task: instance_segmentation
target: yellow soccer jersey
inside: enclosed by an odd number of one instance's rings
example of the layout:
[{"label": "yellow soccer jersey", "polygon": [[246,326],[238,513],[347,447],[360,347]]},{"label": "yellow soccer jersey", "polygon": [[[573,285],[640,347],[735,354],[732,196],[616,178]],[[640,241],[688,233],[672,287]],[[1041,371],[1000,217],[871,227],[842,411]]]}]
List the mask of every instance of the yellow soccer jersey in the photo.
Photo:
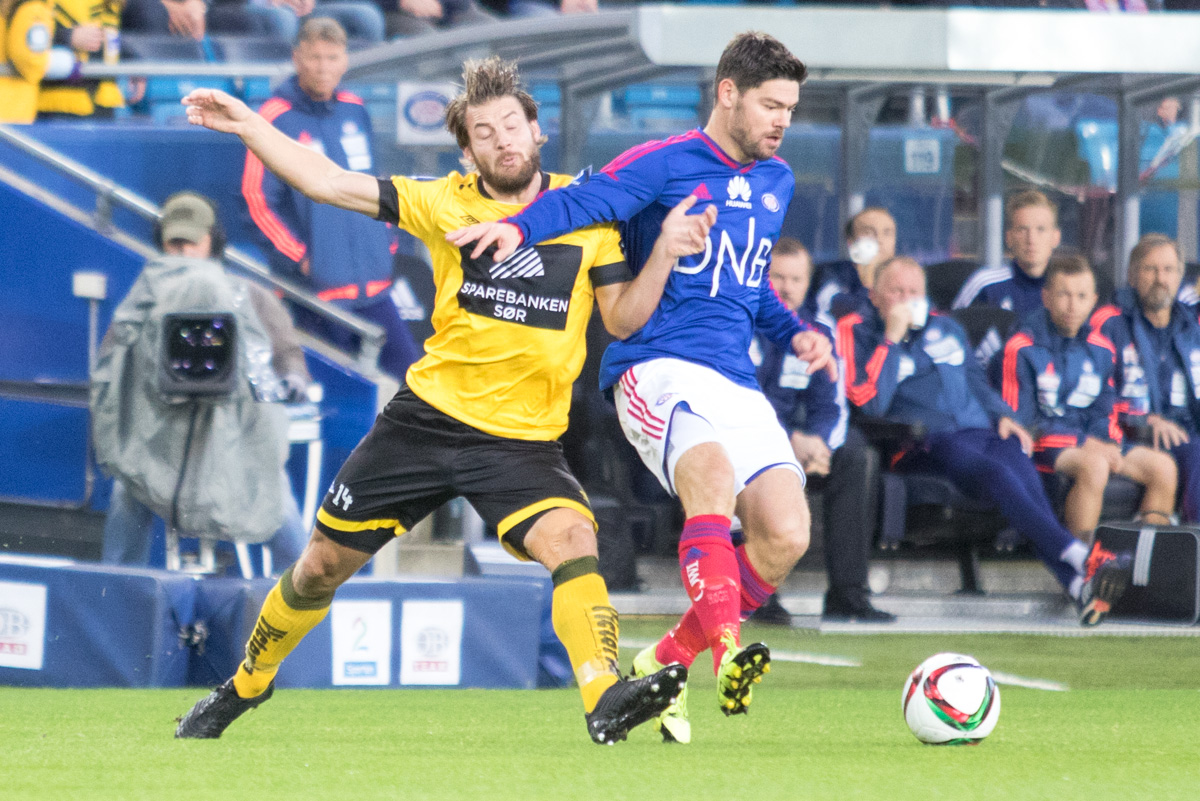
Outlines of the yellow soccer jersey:
[{"label": "yellow soccer jersey", "polygon": [[[397,224],[422,240],[431,251],[436,295],[431,321],[435,332],[425,343],[425,355],[408,369],[406,382],[416,395],[439,410],[471,426],[497,436],[527,440],[554,440],[567,428],[571,389],[586,356],[585,331],[594,303],[593,287],[632,280],[614,224],[590,226],[518,251],[497,265],[488,254],[471,261],[470,245],[462,251],[445,240],[445,234],[470,224],[500,219],[517,213],[523,206],[492,200],[478,182],[478,175],[453,173],[441,179],[417,180],[398,176],[380,182],[380,219]],[[570,176],[542,173],[542,192],[569,184]]]}]

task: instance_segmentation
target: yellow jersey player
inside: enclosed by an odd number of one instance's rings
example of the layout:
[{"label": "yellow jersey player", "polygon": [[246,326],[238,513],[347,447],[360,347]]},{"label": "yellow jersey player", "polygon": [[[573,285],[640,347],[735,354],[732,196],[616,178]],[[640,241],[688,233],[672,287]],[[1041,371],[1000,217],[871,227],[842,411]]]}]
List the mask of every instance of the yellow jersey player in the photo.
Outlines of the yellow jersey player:
[{"label": "yellow jersey player", "polygon": [[51,44],[54,31],[53,3],[40,0],[0,0],[0,123],[32,123],[36,117],[39,87],[49,65]]},{"label": "yellow jersey player", "polygon": [[379,179],[348,171],[290,139],[236,99],[216,90],[198,89],[184,98],[190,122],[237,135],[268,169],[312,199],[396,223],[423,240],[432,253],[437,293],[426,353],[407,373],[406,381],[339,472],[323,502],[307,549],[268,595],[237,674],[198,703],[180,722],[176,737],[217,738],[236,717],[270,697],[278,664],[327,613],[335,590],[384,545],[450,498],[463,495],[497,531],[504,547],[520,558],[537,560],[552,572],[552,624],[567,650],[582,695],[588,730],[595,742],[609,744],[624,738],[629,729],[662,713],[686,682],[686,668],[673,664],[649,677],[624,681],[618,671],[617,616],[598,571],[595,520],[583,490],[569,471],[556,440],[566,428],[571,386],[583,364],[585,328],[595,299],[609,331],[627,338],[648,321],[677,258],[701,251],[716,211],[687,215],[696,198],[686,198],[664,220],[654,256],[635,279],[625,262],[615,227],[596,225],[521,250],[497,265],[488,254],[476,259],[445,241],[445,234],[469,222],[509,217],[542,193],[569,184],[569,177],[542,172],[536,103],[522,87],[514,64],[494,58],[465,64],[464,89],[446,108],[446,122],[474,171],[426,181],[398,177]]}]

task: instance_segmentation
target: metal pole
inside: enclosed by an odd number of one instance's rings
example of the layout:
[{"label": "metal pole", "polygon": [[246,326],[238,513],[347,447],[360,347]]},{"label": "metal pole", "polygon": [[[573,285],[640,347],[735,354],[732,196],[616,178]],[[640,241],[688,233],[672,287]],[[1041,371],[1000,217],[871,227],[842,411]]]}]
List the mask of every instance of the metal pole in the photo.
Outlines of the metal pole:
[{"label": "metal pole", "polygon": [[1112,255],[1112,270],[1114,286],[1120,287],[1126,284],[1129,254],[1140,233],[1140,190],[1138,177],[1140,134],[1136,102],[1126,91],[1118,94],[1118,146],[1117,187],[1114,212],[1114,251]]},{"label": "metal pole", "polygon": [[979,154],[979,200],[977,209],[982,262],[989,267],[1000,267],[1004,257],[1003,227],[1004,175],[1002,164],[1005,143],[1024,95],[1005,88],[983,93],[983,112],[981,144]]},{"label": "metal pole", "polygon": [[839,173],[842,201],[840,205],[839,230],[844,230],[847,221],[865,207],[869,178],[866,164],[871,130],[888,95],[887,87],[875,86],[866,86],[847,90],[843,97],[843,119]]}]

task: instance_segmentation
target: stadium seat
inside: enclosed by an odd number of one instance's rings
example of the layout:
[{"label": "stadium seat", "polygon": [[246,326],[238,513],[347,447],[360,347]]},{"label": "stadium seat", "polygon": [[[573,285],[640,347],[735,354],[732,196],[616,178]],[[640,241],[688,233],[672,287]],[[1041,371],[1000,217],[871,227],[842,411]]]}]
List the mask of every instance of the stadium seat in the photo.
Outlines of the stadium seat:
[{"label": "stadium seat", "polygon": [[615,94],[615,111],[624,111],[631,123],[640,128],[668,127],[673,130],[696,121],[697,107],[701,99],[700,87],[696,84],[671,85],[645,84],[634,84]]},{"label": "stadium seat", "polygon": [[124,60],[143,61],[204,61],[215,60],[212,51],[206,51],[204,43],[189,38],[171,35],[122,33],[122,56]]},{"label": "stadium seat", "polygon": [[292,47],[288,40],[264,33],[263,35],[224,35],[216,38],[227,63],[276,63],[291,60]]},{"label": "stadium seat", "polygon": [[956,296],[967,279],[980,265],[976,261],[964,259],[953,259],[926,266],[927,294],[933,307],[940,310],[949,311]]}]

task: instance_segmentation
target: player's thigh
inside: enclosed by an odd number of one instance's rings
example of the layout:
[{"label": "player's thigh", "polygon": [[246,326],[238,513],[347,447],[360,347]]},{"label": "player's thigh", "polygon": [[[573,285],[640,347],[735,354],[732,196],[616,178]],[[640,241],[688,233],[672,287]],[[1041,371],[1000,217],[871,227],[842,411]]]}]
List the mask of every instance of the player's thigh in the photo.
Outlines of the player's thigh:
[{"label": "player's thigh", "polygon": [[1174,460],[1168,453],[1141,446],[1135,446],[1126,452],[1119,473],[1142,485],[1151,485],[1168,483],[1172,484],[1177,481],[1177,470]]},{"label": "player's thigh", "polygon": [[[780,426],[773,408],[760,391],[738,385],[709,368],[675,359],[657,359],[634,366],[624,374],[615,392],[619,420],[628,440],[634,445],[645,464],[672,494],[676,494],[673,472],[681,456],[699,445],[714,442],[721,446],[733,470],[734,494],[739,494],[759,474],[775,466],[786,465],[803,477],[787,435]],[[704,425],[683,426],[675,432],[675,418],[683,410],[703,421]]]},{"label": "player's thigh", "polygon": [[787,466],[779,466],[765,471],[753,479],[738,496],[736,509],[747,541],[758,540],[780,548],[807,548],[810,527],[810,513],[804,491],[804,485],[799,474]]},{"label": "player's thigh", "polygon": [[[497,534],[503,547],[521,560],[536,559],[544,564],[562,554],[595,555],[595,519],[585,492],[570,470],[557,442],[513,440],[492,436],[491,441],[463,450],[455,460],[454,485]],[[537,554],[528,549],[527,537],[535,533]]]},{"label": "player's thigh", "polygon": [[1077,448],[1061,448],[1053,458],[1052,465],[1054,472],[1068,476],[1077,482],[1084,482],[1090,485],[1102,485],[1107,482],[1110,470],[1108,461],[1098,454]]},{"label": "player's thigh", "polygon": [[442,504],[460,494],[453,484],[453,464],[459,451],[486,436],[424,403],[403,386],[340,469],[318,510],[315,530],[341,546],[372,555],[395,537],[404,533]]}]

